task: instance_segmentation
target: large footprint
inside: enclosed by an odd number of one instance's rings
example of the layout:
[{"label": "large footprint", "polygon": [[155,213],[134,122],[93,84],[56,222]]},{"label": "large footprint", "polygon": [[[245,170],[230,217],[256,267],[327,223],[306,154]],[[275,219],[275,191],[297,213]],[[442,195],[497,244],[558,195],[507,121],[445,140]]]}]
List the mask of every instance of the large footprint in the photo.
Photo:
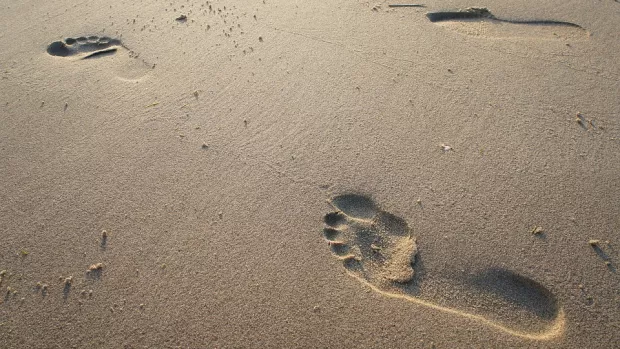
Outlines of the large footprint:
[{"label": "large footprint", "polygon": [[[473,319],[510,334],[531,339],[551,339],[564,331],[564,314],[553,294],[537,282],[505,269],[493,268],[464,273],[456,272],[433,276],[430,272],[427,278],[432,287],[426,287],[416,276],[415,266],[418,252],[416,240],[406,221],[381,209],[370,198],[352,193],[335,197],[328,202],[337,210],[324,216],[325,227],[323,233],[333,253],[342,261],[347,272],[364,284],[383,295],[416,303],[441,311]],[[430,289],[443,291],[443,296],[434,291],[424,293]]]}]

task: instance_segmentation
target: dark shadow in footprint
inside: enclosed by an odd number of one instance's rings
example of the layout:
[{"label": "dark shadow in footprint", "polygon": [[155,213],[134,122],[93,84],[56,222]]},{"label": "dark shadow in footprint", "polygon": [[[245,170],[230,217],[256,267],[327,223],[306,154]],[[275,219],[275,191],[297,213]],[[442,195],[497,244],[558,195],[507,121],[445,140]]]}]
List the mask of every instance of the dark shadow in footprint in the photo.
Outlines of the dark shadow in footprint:
[{"label": "dark shadow in footprint", "polygon": [[101,250],[106,250],[108,241],[108,237],[107,234],[104,234],[101,239],[100,242],[100,246]]},{"label": "dark shadow in footprint", "polygon": [[541,284],[535,281],[517,274],[509,270],[498,268],[494,268],[483,271],[469,280],[469,283],[483,293],[490,293],[519,308],[534,315],[539,318],[550,321],[554,319],[560,310],[559,305],[555,296]]},{"label": "dark shadow in footprint", "polygon": [[65,301],[69,297],[71,289],[71,283],[69,282],[65,282],[62,293],[63,293],[63,298]]},{"label": "dark shadow in footprint", "polygon": [[100,269],[94,269],[88,270],[85,276],[86,279],[91,280],[100,280],[102,277],[103,273],[102,269],[98,268]]},{"label": "dark shadow in footprint", "polygon": [[375,216],[378,212],[376,207],[374,203],[368,198],[360,195],[354,194],[349,194],[336,197],[332,199],[333,204],[338,207],[340,211],[347,215],[356,217],[361,218],[371,218]]},{"label": "dark shadow in footprint", "polygon": [[568,26],[582,28],[582,27],[574,23],[562,21],[550,20],[543,20],[535,19],[529,20],[509,19],[499,18],[495,16],[486,8],[468,8],[464,10],[450,11],[440,11],[427,13],[427,18],[432,22],[436,22],[453,20],[474,19],[491,19],[496,21],[517,24],[548,25],[553,25]]},{"label": "dark shadow in footprint", "polygon": [[84,36],[76,38],[67,38],[62,41],[55,41],[50,44],[47,49],[49,55],[63,57],[70,57],[74,56],[83,59],[101,57],[115,53],[119,47],[123,47],[123,46],[120,40],[107,37],[100,37],[96,36],[82,37]]},{"label": "dark shadow in footprint", "polygon": [[94,52],[82,58],[83,59],[99,58],[105,56],[111,55],[117,52],[117,48],[109,48],[103,50]]},{"label": "dark shadow in footprint", "polygon": [[[541,284],[509,270],[494,268],[470,272],[460,272],[455,269],[443,275],[433,275],[425,270],[423,262],[419,257],[416,241],[407,222],[401,218],[383,210],[368,197],[356,194],[345,194],[334,198],[329,202],[336,210],[325,215],[323,235],[335,256],[342,261],[348,273],[377,292],[389,297],[402,299],[445,312],[480,321],[495,328],[514,335],[534,339],[547,339],[559,335],[564,329],[563,311],[554,295]],[[433,286],[425,287],[427,279]]]},{"label": "dark shadow in footprint", "polygon": [[485,21],[498,25],[503,23],[517,25],[524,25],[532,27],[542,27],[537,30],[531,29],[525,32],[514,27],[503,28],[503,32],[500,30],[496,32],[487,28],[484,30],[470,30],[473,28],[454,28],[459,31],[463,31],[468,34],[476,35],[499,36],[525,36],[540,37],[541,30],[555,38],[573,38],[587,34],[587,31],[579,25],[571,22],[553,20],[537,19],[512,19],[496,17],[486,8],[469,8],[461,10],[439,11],[426,13],[427,18],[432,22],[436,23],[445,22],[459,22],[463,24]]}]

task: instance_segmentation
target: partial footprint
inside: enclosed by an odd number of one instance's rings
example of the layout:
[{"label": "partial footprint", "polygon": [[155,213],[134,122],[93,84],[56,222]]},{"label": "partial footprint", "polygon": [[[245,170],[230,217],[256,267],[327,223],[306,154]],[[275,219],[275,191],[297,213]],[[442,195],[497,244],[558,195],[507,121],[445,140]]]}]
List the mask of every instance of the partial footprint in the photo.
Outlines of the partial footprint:
[{"label": "partial footprint", "polygon": [[404,220],[378,209],[370,199],[356,195],[344,195],[333,199],[332,204],[341,211],[325,215],[325,222],[330,227],[324,228],[324,233],[334,253],[344,260],[344,264],[347,270],[376,285],[393,282],[403,283],[412,280],[414,273],[412,266],[417,252],[416,244],[407,224]]},{"label": "partial footprint", "polygon": [[549,339],[561,333],[564,327],[564,314],[554,295],[539,283],[508,270],[497,268],[463,272],[456,268],[451,272],[426,273],[424,283],[416,276],[415,265],[420,265],[416,240],[406,221],[381,209],[370,198],[352,193],[333,198],[330,203],[337,210],[324,216],[325,227],[323,233],[333,253],[341,260],[348,273],[372,289],[388,297],[401,299],[482,322],[492,327],[517,336],[535,339]]},{"label": "partial footprint", "polygon": [[64,57],[78,57],[81,59],[85,59],[114,54],[122,44],[120,40],[107,37],[90,36],[86,37],[82,36],[77,38],[67,38],[62,41],[55,41],[48,46],[47,51],[50,55]]},{"label": "partial footprint", "polygon": [[[154,66],[139,58],[137,54],[130,50],[118,39],[102,36],[81,36],[76,38],[70,37],[60,41],[52,42],[47,48],[47,53],[52,56],[67,58],[73,60],[82,60],[113,56],[109,65],[115,71],[115,75],[122,80],[131,81],[137,81],[149,72]],[[123,51],[121,55],[119,51]]]},{"label": "partial footprint", "polygon": [[511,19],[499,18],[495,16],[486,8],[468,8],[463,10],[431,12],[427,13],[427,17],[430,21],[464,34],[485,37],[519,37],[524,38],[577,40],[586,38],[589,34],[584,28],[574,23],[554,20],[541,20]]}]

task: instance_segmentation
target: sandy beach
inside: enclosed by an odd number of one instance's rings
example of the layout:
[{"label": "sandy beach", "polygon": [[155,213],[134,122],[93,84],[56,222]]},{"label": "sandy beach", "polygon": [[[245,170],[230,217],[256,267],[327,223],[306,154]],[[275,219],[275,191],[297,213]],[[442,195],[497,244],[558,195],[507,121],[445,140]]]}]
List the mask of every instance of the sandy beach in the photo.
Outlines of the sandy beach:
[{"label": "sandy beach", "polygon": [[0,348],[620,348],[620,16],[618,0],[581,1],[470,1],[402,2],[245,0],[183,1],[4,1],[0,6]]}]

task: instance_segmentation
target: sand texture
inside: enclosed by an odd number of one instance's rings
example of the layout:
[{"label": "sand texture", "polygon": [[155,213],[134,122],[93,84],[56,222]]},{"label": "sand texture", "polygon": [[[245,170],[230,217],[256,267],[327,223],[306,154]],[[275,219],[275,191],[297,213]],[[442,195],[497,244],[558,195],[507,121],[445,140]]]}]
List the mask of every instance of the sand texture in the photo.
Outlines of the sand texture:
[{"label": "sand texture", "polygon": [[0,348],[620,348],[620,2],[616,0],[578,1],[470,1],[404,2],[244,0],[184,1],[0,1]]}]

